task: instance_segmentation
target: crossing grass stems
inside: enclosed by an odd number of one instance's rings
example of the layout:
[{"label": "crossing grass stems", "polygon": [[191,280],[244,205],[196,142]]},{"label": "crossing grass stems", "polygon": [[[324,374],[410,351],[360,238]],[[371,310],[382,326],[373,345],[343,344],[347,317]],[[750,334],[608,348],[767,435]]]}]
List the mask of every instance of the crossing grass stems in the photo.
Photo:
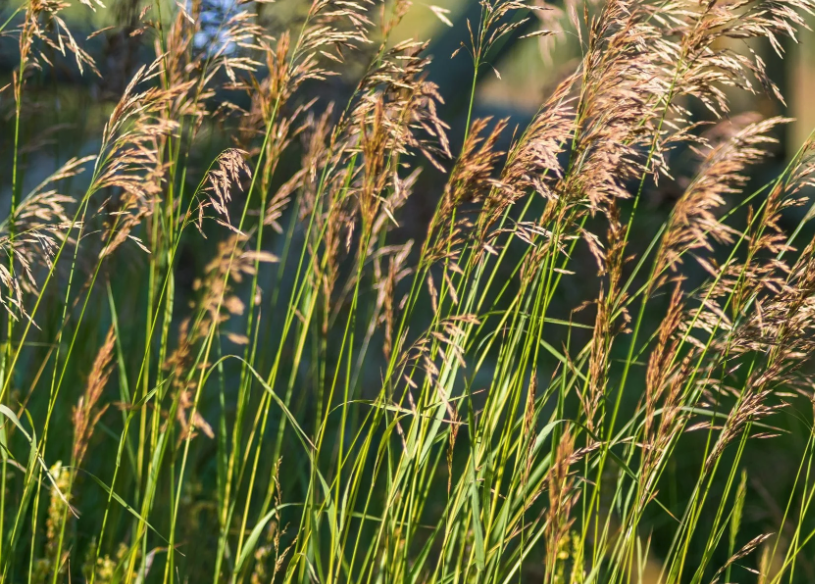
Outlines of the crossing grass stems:
[{"label": "crossing grass stems", "polygon": [[[10,110],[9,213],[2,226],[0,278],[5,327],[0,361],[2,476],[0,515],[0,573],[6,582],[438,582],[654,583],[806,580],[812,545],[813,452],[811,358],[815,349],[815,245],[802,240],[812,213],[785,231],[787,208],[810,205],[815,140],[808,140],[770,182],[757,188],[747,178],[775,147],[774,130],[790,120],[729,113],[734,94],[763,92],[782,99],[753,46],[764,41],[778,54],[815,7],[813,0],[611,0],[565,4],[583,58],[543,103],[526,128],[512,128],[507,120],[474,119],[475,81],[491,50],[526,19],[555,22],[551,7],[512,0],[485,0],[458,57],[473,61],[473,84],[463,136],[452,136],[437,88],[425,75],[429,60],[425,41],[390,39],[411,2],[320,0],[290,3],[286,25],[271,29],[263,16],[278,6],[252,0],[225,7],[213,29],[202,3],[145,6],[135,31],[154,43],[155,60],[139,69],[108,114],[95,155],[71,158],[33,189],[23,154],[49,146],[25,143],[36,82],[58,53],[88,77],[99,72],[63,18],[67,1],[25,0],[2,27],[19,41],[19,64],[0,97]],[[761,437],[777,443],[777,428],[789,417],[800,422],[799,469],[772,530],[760,531],[745,516],[745,501],[756,497],[746,465],[751,447]],[[681,173],[688,178],[661,227],[647,232],[645,200],[658,183]],[[409,230],[422,171],[444,173],[436,207],[425,225]],[[665,499],[677,462],[690,470],[680,499]],[[357,75],[346,101],[329,102],[333,80]],[[563,297],[564,285],[579,277],[587,301]],[[189,268],[181,254],[191,245],[209,257]],[[213,156],[218,128],[227,128],[233,143]],[[651,549],[654,522],[662,521],[660,550]],[[106,11],[98,1],[82,0],[86,11]],[[181,281],[181,270],[196,270],[190,286]],[[713,123],[696,122],[701,106]]]}]

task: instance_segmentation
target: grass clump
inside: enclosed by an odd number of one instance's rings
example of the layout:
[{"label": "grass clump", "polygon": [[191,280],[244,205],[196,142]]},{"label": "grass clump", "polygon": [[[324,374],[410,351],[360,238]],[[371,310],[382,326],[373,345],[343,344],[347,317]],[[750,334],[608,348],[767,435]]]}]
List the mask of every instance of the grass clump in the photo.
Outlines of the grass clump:
[{"label": "grass clump", "polygon": [[[16,45],[18,60],[3,93],[4,197],[2,284],[0,578],[8,582],[496,582],[597,583],[810,582],[813,574],[811,358],[815,349],[815,244],[808,240],[815,141],[806,141],[783,168],[768,166],[784,118],[729,112],[734,95],[760,93],[782,99],[755,47],[763,43],[779,53],[815,6],[811,0],[746,0],[738,2],[622,0],[566,5],[564,20],[549,6],[506,0],[485,0],[457,59],[471,57],[473,76],[461,132],[430,77],[428,43],[394,37],[411,2],[264,2],[128,5],[111,15],[116,24],[88,36],[155,50],[143,67],[112,60],[130,78],[117,90],[98,91],[104,125],[84,114],[68,122],[97,136],[70,149],[37,130],[42,106],[71,94],[51,75],[73,69],[103,87],[114,77],[68,28],[67,2],[31,0],[8,12],[1,33]],[[565,26],[578,39],[581,56],[524,128],[476,114],[476,82],[497,48],[535,18]],[[667,183],[678,191],[667,212],[649,205]],[[84,2],[81,14],[109,14],[99,3]]]}]

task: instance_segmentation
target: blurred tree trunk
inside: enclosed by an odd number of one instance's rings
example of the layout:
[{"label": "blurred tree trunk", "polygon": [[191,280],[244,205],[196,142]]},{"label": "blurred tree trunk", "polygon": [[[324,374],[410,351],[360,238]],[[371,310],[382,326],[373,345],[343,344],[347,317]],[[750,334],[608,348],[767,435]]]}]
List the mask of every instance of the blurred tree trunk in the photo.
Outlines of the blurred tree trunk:
[{"label": "blurred tree trunk", "polygon": [[[794,153],[807,138],[815,128],[815,32],[803,28],[799,33],[799,43],[792,46],[788,65],[790,82],[786,88],[789,96],[790,116],[797,119],[789,133],[788,146],[790,153]],[[811,25],[815,24],[815,19],[807,16],[807,20]]]}]

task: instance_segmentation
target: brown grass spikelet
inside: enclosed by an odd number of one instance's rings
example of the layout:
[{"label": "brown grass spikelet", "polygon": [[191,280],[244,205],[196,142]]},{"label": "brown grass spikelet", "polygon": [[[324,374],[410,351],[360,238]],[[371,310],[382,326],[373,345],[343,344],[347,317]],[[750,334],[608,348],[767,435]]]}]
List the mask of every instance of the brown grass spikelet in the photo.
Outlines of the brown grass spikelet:
[{"label": "brown grass spikelet", "polygon": [[717,116],[725,115],[729,110],[726,87],[737,87],[749,92],[756,92],[749,77],[756,79],[764,89],[783,102],[783,97],[766,72],[766,65],[755,52],[744,53],[717,41],[721,39],[736,39],[741,41],[765,37],[779,56],[783,53],[779,37],[796,38],[795,28],[806,25],[802,14],[812,13],[815,6],[811,0],[784,0],[777,2],[751,0],[734,4],[681,2],[669,3],[666,7],[666,15],[681,15],[676,31],[680,41],[674,53],[678,61],[687,65],[679,69],[676,85],[684,93],[696,97]]},{"label": "brown grass spikelet", "polygon": [[80,465],[83,459],[95,427],[109,405],[98,407],[99,401],[111,375],[111,367],[116,338],[112,326],[108,331],[104,342],[97,354],[90,372],[84,393],[79,399],[73,411],[74,440],[72,454],[72,459],[76,465]]},{"label": "brown grass spikelet", "polygon": [[[475,33],[472,25],[468,20],[469,46],[462,42],[460,47],[453,52],[452,57],[456,56],[462,49],[468,52],[475,62],[481,63],[490,50],[497,42],[511,34],[518,28],[523,26],[536,14],[551,10],[551,7],[532,3],[528,3],[523,0],[489,0],[481,3],[481,15]],[[443,20],[447,19],[442,9],[438,7],[431,7],[436,16]],[[540,30],[524,36],[530,37],[548,33]],[[497,70],[493,68],[496,75],[500,80],[500,75]],[[517,13],[522,14],[516,18]]]},{"label": "brown grass spikelet", "polygon": [[567,428],[563,433],[557,446],[551,468],[547,474],[547,487],[549,498],[549,507],[546,514],[546,559],[545,563],[547,574],[552,572],[554,568],[562,540],[567,537],[573,520],[570,516],[572,508],[576,502],[579,492],[574,487],[574,479],[571,475],[570,468],[575,461],[575,440],[571,431]]},{"label": "brown grass spikelet", "polygon": [[[376,282],[374,286],[377,290],[377,298],[376,303],[377,309],[381,314],[378,319],[378,323],[384,325],[384,332],[383,353],[386,359],[390,360],[394,347],[394,340],[397,312],[400,304],[396,301],[396,293],[397,287],[402,280],[414,271],[408,264],[408,259],[414,242],[408,241],[402,246],[391,246],[378,250],[374,257],[374,277]],[[388,262],[383,266],[384,259]]]},{"label": "brown grass spikelet", "polygon": [[[190,304],[196,309],[193,317],[184,320],[179,327],[177,346],[161,365],[170,375],[175,416],[182,430],[178,438],[178,444],[194,437],[196,431],[200,431],[210,438],[215,436],[212,427],[198,411],[195,396],[197,383],[190,369],[190,359],[194,346],[216,330],[220,333],[220,326],[234,316],[243,314],[245,307],[243,300],[234,291],[234,285],[243,282],[245,277],[256,274],[256,264],[278,261],[274,254],[261,250],[245,250],[249,235],[231,230],[228,236],[218,244],[216,254],[205,267],[203,277],[193,281],[193,290],[198,293],[198,299]],[[231,341],[241,345],[247,341],[244,336],[225,331],[225,336]],[[210,366],[207,360],[197,363],[197,371]]]},{"label": "brown grass spikelet", "polygon": [[207,173],[207,185],[206,190],[210,195],[205,203],[199,205],[199,220],[198,225],[200,231],[204,206],[211,205],[220,218],[219,223],[234,229],[231,224],[228,206],[232,198],[232,191],[235,187],[243,191],[242,176],[252,177],[252,170],[246,162],[247,152],[233,147],[220,153],[213,164],[214,168]]},{"label": "brown grass spikelet", "polygon": [[474,121],[460,155],[459,160],[452,171],[443,196],[443,200],[440,210],[441,222],[452,215],[453,211],[463,203],[483,201],[493,187],[500,187],[500,183],[493,176],[498,161],[504,153],[495,149],[500,136],[507,126],[507,120],[498,120],[485,136],[484,133],[492,121],[489,117]]},{"label": "brown grass spikelet", "polygon": [[656,148],[653,156],[644,159],[637,147],[649,148],[653,143],[655,110],[652,105],[653,99],[666,93],[668,84],[667,74],[659,59],[660,52],[650,47],[660,44],[663,32],[650,21],[645,7],[621,1],[613,1],[605,4],[600,15],[593,20],[590,29],[589,48],[583,61],[584,80],[580,90],[576,136],[570,169],[555,191],[562,200],[557,213],[549,211],[553,217],[578,203],[584,204],[592,214],[603,209],[614,199],[629,198],[625,182],[655,169],[661,164],[660,149]]},{"label": "brown grass spikelet", "polygon": [[557,156],[566,149],[574,128],[573,100],[569,96],[576,82],[576,76],[570,76],[558,86],[521,136],[510,149],[499,182],[486,199],[483,214],[482,237],[486,242],[488,229],[495,223],[508,207],[512,206],[526,194],[532,192],[548,200],[554,199],[555,194],[552,190],[552,183],[562,177],[564,171]]},{"label": "brown grass spikelet", "polygon": [[790,388],[807,395],[806,385],[798,378],[798,371],[815,357],[815,343],[811,340],[815,328],[815,263],[812,256],[815,246],[811,244],[803,251],[779,289],[760,296],[750,296],[755,308],[747,317],[740,320],[717,344],[717,351],[732,358],[753,353],[762,356],[751,371],[740,391],[735,392],[736,400],[727,417],[714,448],[706,460],[705,468],[710,469],[723,452],[727,445],[740,436],[748,425],[768,417],[786,406]]},{"label": "brown grass spikelet", "polygon": [[[413,400],[410,392],[411,388],[415,388],[423,381],[439,398],[446,408],[451,420],[455,420],[456,411],[446,390],[438,380],[441,372],[441,367],[453,365],[453,360],[459,367],[467,367],[464,359],[465,351],[460,342],[465,334],[465,327],[476,325],[480,322],[474,315],[465,314],[445,318],[436,323],[433,328],[426,331],[415,341],[398,354],[397,359],[400,371],[410,369],[412,374],[403,376],[408,386],[407,391],[409,399]],[[413,373],[421,372],[425,378],[418,382],[413,379]],[[397,348],[401,345],[401,340]]]},{"label": "brown grass spikelet", "polygon": [[691,351],[684,355],[680,354],[683,345],[681,335],[683,321],[686,317],[682,278],[675,280],[667,311],[659,327],[656,344],[649,357],[646,373],[645,404],[642,443],[643,449],[642,474],[638,504],[642,509],[650,501],[661,469],[665,463],[669,445],[678,436],[678,431],[686,422],[688,416],[681,412],[683,393],[691,373],[695,353]]},{"label": "brown grass spikelet", "polygon": [[462,205],[482,203],[494,189],[500,189],[500,179],[496,176],[498,163],[504,154],[496,148],[500,136],[506,128],[507,120],[498,120],[487,133],[491,118],[476,119],[472,124],[461,152],[450,174],[443,193],[441,201],[428,230],[427,246],[424,252],[427,263],[434,263],[453,254],[452,259],[467,236],[471,223],[467,216],[456,216],[457,211]]},{"label": "brown grass spikelet", "polygon": [[[811,159],[811,140],[808,140],[802,147],[785,176],[779,178],[772,186],[757,217],[752,211],[748,217],[748,230],[749,236],[746,260],[739,266],[731,266],[726,269],[721,285],[732,297],[732,315],[740,315],[754,300],[759,309],[765,297],[777,295],[787,287],[792,277],[792,269],[782,257],[796,252],[782,226],[782,214],[786,209],[804,204],[806,200],[800,196],[800,190],[811,182],[814,168]],[[806,251],[800,258],[806,257]]]},{"label": "brown grass spikelet", "polygon": [[609,355],[611,347],[611,325],[610,321],[608,296],[601,287],[597,302],[597,313],[595,319],[587,385],[584,391],[578,393],[586,420],[587,427],[592,431],[595,427],[595,415],[605,389]]},{"label": "brown grass spikelet", "polygon": [[792,196],[798,195],[801,190],[807,187],[815,186],[815,135],[810,135],[797,153],[793,162],[792,168],[784,184],[785,190]]},{"label": "brown grass spikelet", "polygon": [[16,208],[14,213],[0,225],[0,251],[15,262],[11,271],[7,262],[0,265],[0,282],[5,291],[0,291],[0,302],[12,317],[26,316],[24,304],[24,294],[36,294],[39,290],[37,279],[37,267],[52,268],[52,260],[62,244],[71,241],[70,232],[80,225],[80,221],[72,221],[68,214],[68,207],[75,202],[73,197],[61,194],[55,185],[60,181],[81,174],[84,166],[92,157],[70,159],[31,191]]},{"label": "brown grass spikelet", "polygon": [[208,438],[214,438],[214,433],[211,426],[196,409],[191,417],[188,412],[194,404],[193,395],[196,385],[195,381],[190,377],[188,369],[192,344],[196,339],[191,338],[189,320],[184,320],[179,327],[178,345],[163,364],[163,369],[170,372],[173,398],[176,403],[176,417],[181,429],[176,444],[181,444],[184,440],[194,438],[196,430],[201,430]]},{"label": "brown grass spikelet", "polygon": [[[421,55],[427,44],[405,40],[386,50],[375,66],[367,71],[358,84],[351,104],[336,123],[331,140],[330,150],[339,162],[336,167],[339,174],[353,177],[351,191],[357,203],[356,208],[343,210],[333,203],[335,213],[349,213],[353,219],[360,217],[364,229],[359,241],[371,240],[390,224],[396,226],[395,211],[404,204],[411,191],[409,187],[415,180],[415,172],[401,170],[410,167],[410,158],[420,153],[434,166],[441,169],[440,159],[448,158],[450,154],[446,133],[447,125],[438,117],[437,104],[442,101],[436,85],[424,79],[424,71],[430,60]],[[360,247],[360,254],[369,251]]]},{"label": "brown grass spikelet", "polygon": [[656,344],[649,357],[646,374],[646,390],[645,394],[646,408],[644,433],[646,444],[651,438],[657,405],[665,393],[672,376],[675,372],[676,358],[680,340],[676,338],[677,331],[681,331],[681,323],[683,316],[683,301],[682,280],[677,280],[674,285],[667,312],[660,324]]},{"label": "brown grass spikelet", "polygon": [[[733,565],[741,559],[751,554],[762,546],[774,534],[762,534],[753,538],[732,555],[727,561],[714,575],[710,584],[717,584],[721,579],[728,567]],[[761,570],[759,575],[760,581],[764,574],[765,570]],[[762,557],[760,562],[763,569],[764,567],[764,558]],[[764,548],[765,553],[767,548]]]},{"label": "brown grass spikelet", "polygon": [[183,89],[167,90],[151,87],[140,93],[135,92],[138,85],[151,82],[160,74],[162,62],[160,58],[149,67],[142,67],[136,74],[113,111],[103,133],[101,153],[94,174],[94,180],[89,189],[90,194],[108,189],[120,192],[119,196],[106,198],[101,208],[108,211],[105,217],[106,226],[103,232],[104,246],[100,255],[108,256],[128,239],[145,249],[144,244],[133,232],[144,219],[152,215],[159,201],[167,165],[160,157],[161,145],[166,137],[176,133],[178,122],[164,118],[165,109]]},{"label": "brown grass spikelet", "polygon": [[[672,213],[655,262],[655,274],[663,275],[666,270],[675,270],[686,252],[702,249],[712,250],[710,239],[720,243],[731,243],[735,231],[717,218],[716,210],[725,204],[725,196],[739,192],[739,188],[747,182],[746,169],[766,156],[766,146],[776,141],[767,135],[771,129],[787,120],[780,118],[761,120],[752,112],[718,124],[704,139],[706,146],[698,151],[703,157],[700,169],[676,205]],[[660,280],[655,280],[655,288]]]},{"label": "brown grass spikelet", "polygon": [[625,249],[624,228],[619,219],[619,212],[615,201],[611,201],[606,212],[609,223],[606,249],[601,253],[598,249],[599,275],[607,277],[607,288],[602,283],[596,303],[597,309],[590,354],[588,375],[585,390],[578,392],[585,415],[587,426],[593,431],[597,422],[595,415],[608,383],[608,375],[610,367],[610,355],[615,338],[625,330],[630,318],[628,311],[624,307],[625,294],[621,291],[621,283]]},{"label": "brown grass spikelet", "polygon": [[534,435],[535,425],[537,421],[536,400],[537,396],[538,376],[537,369],[533,369],[530,373],[530,377],[529,382],[524,410],[523,425],[523,435],[526,436],[527,444],[524,456],[526,460],[523,475],[522,487],[525,488],[534,460],[533,450],[534,446]]},{"label": "brown grass spikelet", "polygon": [[[20,101],[22,85],[26,76],[26,66],[41,70],[44,65],[53,66],[46,53],[42,48],[46,47],[63,56],[69,53],[73,54],[78,70],[83,74],[85,66],[98,76],[99,74],[93,59],[76,41],[63,18],[60,14],[70,7],[70,3],[59,0],[35,0],[28,3],[25,9],[25,18],[16,32],[19,38],[20,61],[24,70],[15,72],[15,98]],[[88,1],[82,3],[93,7]]]},{"label": "brown grass spikelet", "polygon": [[[358,125],[364,125],[363,119],[373,120],[378,114],[388,147],[402,155],[416,151],[420,152],[437,168],[442,169],[438,159],[451,157],[447,135],[448,126],[439,116],[436,106],[443,101],[436,84],[425,79],[424,73],[431,60],[423,54],[427,47],[427,43],[408,40],[398,43],[386,52],[375,67],[366,73],[357,87],[362,97],[349,117]],[[375,91],[374,96],[366,96],[368,91]],[[377,114],[377,108],[381,108],[381,112]]]},{"label": "brown grass spikelet", "polygon": [[[328,111],[318,119],[311,118],[313,127],[303,132],[309,139],[302,168],[284,188],[290,192],[298,184],[302,185],[301,216],[312,218],[322,238],[309,244],[313,249],[315,275],[321,283],[325,314],[336,312],[340,305],[334,303],[341,258],[355,247],[357,256],[374,253],[377,239],[386,230],[398,224],[394,213],[408,200],[417,175],[416,171],[402,173],[404,168],[409,168],[408,158],[420,152],[435,165],[437,158],[450,155],[445,133],[446,127],[437,116],[436,103],[440,100],[435,85],[423,80],[422,73],[429,60],[419,56],[425,45],[407,40],[386,51],[377,65],[366,72],[349,107],[332,128]],[[309,176],[315,176],[320,169],[323,173],[321,193],[315,190],[315,183],[304,180]],[[358,275],[355,271],[342,290],[347,293]],[[358,233],[357,226],[360,222],[363,229]]]},{"label": "brown grass spikelet", "polygon": [[[319,173],[325,168],[335,163],[337,159],[331,154],[332,129],[332,120],[334,112],[334,104],[328,104],[324,111],[318,116],[312,111],[307,112],[303,125],[303,130],[297,134],[301,143],[302,153],[299,168],[275,193],[270,203],[266,220],[266,224],[274,226],[280,215],[277,208],[279,204],[285,205],[290,201],[296,191],[300,191],[302,195],[300,199],[300,218],[304,220],[315,211],[318,196],[317,191]],[[275,201],[281,202],[276,205]]]},{"label": "brown grass spikelet", "polygon": [[204,268],[204,277],[193,282],[193,289],[201,294],[195,305],[200,316],[191,331],[194,340],[207,336],[212,327],[217,326],[226,321],[230,316],[243,314],[244,302],[233,292],[233,283],[240,284],[246,276],[256,274],[255,262],[275,262],[277,258],[272,254],[263,251],[259,252],[244,249],[249,238],[246,234],[232,232],[228,237],[218,243],[215,255]]}]

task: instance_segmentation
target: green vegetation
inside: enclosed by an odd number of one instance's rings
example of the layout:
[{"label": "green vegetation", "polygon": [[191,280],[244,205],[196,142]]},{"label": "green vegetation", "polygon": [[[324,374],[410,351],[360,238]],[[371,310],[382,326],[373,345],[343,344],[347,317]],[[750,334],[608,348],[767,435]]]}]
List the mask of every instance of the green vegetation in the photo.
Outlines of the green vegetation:
[{"label": "green vegetation", "polygon": [[[15,66],[0,96],[2,111],[2,346],[0,350],[0,581],[12,583],[267,582],[639,584],[815,582],[813,379],[809,362],[815,350],[815,243],[808,241],[815,140],[803,143],[781,170],[764,166],[787,119],[729,113],[732,96],[761,92],[781,99],[756,48],[763,42],[778,52],[815,7],[815,0],[612,0],[566,4],[563,11],[513,0],[485,0],[456,58],[474,73],[460,134],[429,77],[425,42],[391,38],[408,9],[449,20],[445,9],[394,2],[331,0],[129,6],[108,30],[72,35],[64,10],[99,23],[108,9],[91,0],[70,8],[60,0],[28,0],[2,17],[2,42],[13,40]],[[478,73],[491,67],[491,52],[537,17],[577,39],[581,56],[525,128],[478,117],[475,102]],[[85,88],[61,89],[64,69],[91,81],[130,73],[113,55],[104,65],[88,46],[115,37],[155,51],[122,87],[89,104]],[[664,214],[651,201],[667,183],[678,192]],[[66,124],[99,132],[93,139],[64,140]],[[61,126],[42,129],[43,104],[52,105]],[[523,34],[527,43],[553,33],[547,29]]]}]

